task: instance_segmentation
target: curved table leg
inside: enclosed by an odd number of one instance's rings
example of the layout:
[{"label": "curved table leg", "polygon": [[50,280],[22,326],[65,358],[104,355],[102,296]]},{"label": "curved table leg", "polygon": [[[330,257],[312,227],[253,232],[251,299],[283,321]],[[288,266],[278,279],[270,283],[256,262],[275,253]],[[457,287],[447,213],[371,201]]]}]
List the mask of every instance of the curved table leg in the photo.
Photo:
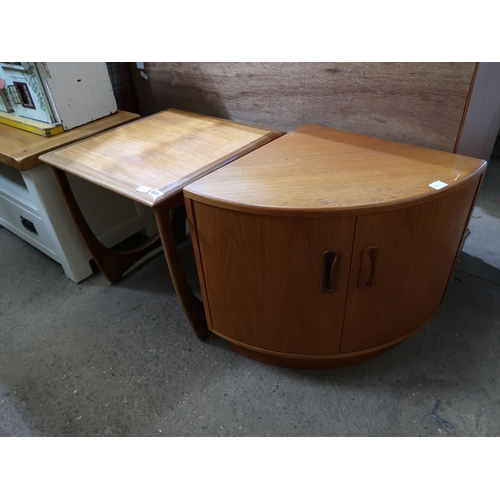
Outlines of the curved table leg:
[{"label": "curved table leg", "polygon": [[199,339],[203,340],[209,336],[211,332],[208,328],[203,302],[196,297],[187,281],[186,275],[182,269],[179,257],[176,249],[174,233],[171,219],[170,218],[168,208],[160,206],[154,208],[159,230],[162,240],[167,262],[174,286],[180,302],[189,321],[195,333]]},{"label": "curved table leg", "polygon": [[161,242],[160,235],[155,236],[139,247],[135,249],[126,251],[115,251],[104,246],[96,237],[87,223],[80,209],[72,191],[65,172],[55,168],[52,169],[60,186],[70,212],[79,230],[81,236],[85,244],[92,255],[96,263],[102,272],[111,283],[117,283],[126,271],[139,260],[153,250],[161,246]]}]

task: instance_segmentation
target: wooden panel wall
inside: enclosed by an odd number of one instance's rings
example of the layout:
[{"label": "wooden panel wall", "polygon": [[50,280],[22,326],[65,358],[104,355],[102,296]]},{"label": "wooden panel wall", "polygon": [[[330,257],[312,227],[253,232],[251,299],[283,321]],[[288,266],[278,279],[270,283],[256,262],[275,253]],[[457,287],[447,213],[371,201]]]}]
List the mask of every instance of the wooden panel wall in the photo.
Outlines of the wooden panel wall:
[{"label": "wooden panel wall", "polygon": [[306,123],[314,123],[350,131],[448,151],[454,151],[476,63],[146,63],[142,71],[131,62],[133,78],[141,114],[146,115],[168,108],[176,108],[289,131]]}]

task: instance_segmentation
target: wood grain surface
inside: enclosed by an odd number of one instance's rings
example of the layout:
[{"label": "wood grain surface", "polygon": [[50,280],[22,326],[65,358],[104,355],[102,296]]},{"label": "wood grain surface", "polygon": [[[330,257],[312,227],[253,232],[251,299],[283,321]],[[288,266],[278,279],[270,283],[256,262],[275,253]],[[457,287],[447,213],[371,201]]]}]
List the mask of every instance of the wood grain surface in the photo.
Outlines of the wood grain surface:
[{"label": "wood grain surface", "polygon": [[437,194],[429,184],[439,180],[447,184],[441,191],[453,190],[472,175],[479,175],[479,169],[485,166],[484,161],[444,152],[331,129],[314,125],[305,125],[191,184],[185,188],[185,196],[217,206],[254,213],[271,214],[295,214],[299,216],[356,214],[388,209],[392,206],[403,207],[420,202]]},{"label": "wood grain surface", "polygon": [[280,136],[282,132],[270,130],[205,116],[173,110],[168,110],[142,119],[79,143],[41,156],[44,162],[148,206],[155,206],[180,192],[187,183]]},{"label": "wood grain surface", "polygon": [[[341,352],[346,353],[364,350],[391,342],[421,327],[440,307],[469,217],[480,179],[476,178],[445,196],[411,208],[357,217],[355,238],[353,250],[349,289],[341,348]],[[372,269],[373,279],[370,286],[364,287],[365,280],[361,282],[364,249],[378,246],[378,253]]]},{"label": "wood grain surface", "polygon": [[38,156],[53,150],[73,143],[86,138],[127,123],[137,119],[140,115],[124,111],[118,111],[117,113],[67,131],[52,137],[45,137],[6,125],[0,124],[0,161],[18,170],[28,170],[42,164]]},{"label": "wood grain surface", "polygon": [[[212,331],[247,345],[255,346],[272,351],[301,354],[333,354],[339,351],[355,221],[355,217],[320,218],[265,217],[225,210],[194,202],[190,222],[196,229],[196,251],[200,252],[197,262],[208,311],[209,326]],[[338,284],[334,293],[322,293],[323,255],[328,249],[340,252]]]},{"label": "wood grain surface", "polygon": [[[219,208],[187,199],[198,268],[209,326],[213,332],[241,347],[269,355],[268,362],[276,362],[278,357],[298,356],[295,366],[335,366],[339,361],[333,354],[347,355],[353,353],[362,357],[396,344],[422,327],[438,310],[442,302],[466,229],[481,178],[476,175],[458,188],[412,207],[358,216],[325,218],[258,215]],[[338,290],[332,294],[321,291],[323,253],[328,250],[338,250],[341,256]],[[319,356],[327,356],[330,360],[320,360]]]},{"label": "wood grain surface", "polygon": [[[236,351],[262,361],[286,366],[323,367],[359,361],[389,348],[421,328],[438,311],[462,242],[487,162],[458,155],[307,124],[184,188],[209,327],[212,331],[233,343]],[[428,185],[437,180],[445,186],[435,190]],[[341,265],[337,274],[334,264],[340,251]]]},{"label": "wood grain surface", "polygon": [[476,63],[384,63],[368,62],[232,63],[158,63],[145,63],[145,70],[139,70],[133,62],[131,67],[141,114],[146,115],[171,107],[288,131],[307,123],[314,123],[345,130],[453,152]]}]

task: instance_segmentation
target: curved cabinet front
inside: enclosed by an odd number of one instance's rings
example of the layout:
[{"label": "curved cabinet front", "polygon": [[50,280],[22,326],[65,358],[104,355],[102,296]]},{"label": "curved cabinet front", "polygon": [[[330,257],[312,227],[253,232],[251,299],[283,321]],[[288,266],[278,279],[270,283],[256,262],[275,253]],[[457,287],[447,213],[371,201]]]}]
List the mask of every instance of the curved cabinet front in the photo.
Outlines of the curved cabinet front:
[{"label": "curved cabinet front", "polygon": [[[336,366],[360,361],[383,352],[421,328],[439,309],[461,247],[484,168],[484,162],[363,137],[359,139],[351,134],[326,131],[310,127],[300,136],[285,136],[190,185],[184,191],[209,329],[230,342],[233,349],[249,357],[279,365],[310,368]],[[356,163],[354,153],[362,157],[353,145],[360,143],[370,154],[369,160],[378,168],[372,172],[345,168],[346,162]],[[439,175],[446,189],[435,190],[430,184]],[[306,150],[302,156],[293,157],[293,146]],[[346,175],[344,185],[333,175]],[[325,139],[332,136],[337,142],[330,146]],[[307,170],[309,157],[317,162]],[[344,147],[349,154],[333,154]],[[406,169],[409,164],[415,170],[410,175]],[[326,159],[318,166],[321,153]],[[364,182],[366,193],[359,186]]]},{"label": "curved cabinet front", "polygon": [[[271,351],[295,354],[334,354],[339,353],[355,221],[355,217],[327,218],[303,218],[260,216],[222,209],[199,203],[194,203],[194,214],[205,293],[204,297],[208,308],[209,329],[221,335],[244,345]],[[327,251],[339,252],[336,261],[323,263],[323,254]],[[322,291],[322,277],[327,272],[329,284],[330,292]]]},{"label": "curved cabinet front", "polygon": [[[404,209],[359,216],[357,218],[349,287],[341,346],[341,353],[360,351],[384,345],[406,336],[423,326],[439,309],[457,257],[479,181],[478,179],[457,189],[429,199],[424,203]],[[366,254],[366,248],[376,248],[372,260]],[[367,274],[371,274],[371,282],[367,283]]]},{"label": "curved cabinet front", "polygon": [[353,359],[383,350],[417,330],[435,314],[441,304],[460,246],[479,182],[478,178],[459,188],[408,208],[358,216],[326,217],[288,217],[252,214],[216,207],[197,201],[189,201],[192,231],[196,234],[198,265],[210,330],[246,349],[272,357],[294,360],[294,366],[305,360],[322,362]]}]

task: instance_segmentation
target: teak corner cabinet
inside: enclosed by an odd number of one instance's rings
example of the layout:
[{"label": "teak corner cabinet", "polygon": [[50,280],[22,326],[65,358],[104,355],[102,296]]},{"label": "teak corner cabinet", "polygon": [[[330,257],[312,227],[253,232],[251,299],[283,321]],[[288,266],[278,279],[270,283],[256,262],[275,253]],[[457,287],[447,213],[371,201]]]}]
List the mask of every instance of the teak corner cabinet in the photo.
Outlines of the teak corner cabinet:
[{"label": "teak corner cabinet", "polygon": [[306,124],[185,187],[184,194],[209,330],[228,340],[234,350],[257,360],[284,366],[314,368],[337,366],[360,361],[381,353],[400,342],[423,326],[439,309],[466,232],[469,219],[486,165],[486,161]]}]

